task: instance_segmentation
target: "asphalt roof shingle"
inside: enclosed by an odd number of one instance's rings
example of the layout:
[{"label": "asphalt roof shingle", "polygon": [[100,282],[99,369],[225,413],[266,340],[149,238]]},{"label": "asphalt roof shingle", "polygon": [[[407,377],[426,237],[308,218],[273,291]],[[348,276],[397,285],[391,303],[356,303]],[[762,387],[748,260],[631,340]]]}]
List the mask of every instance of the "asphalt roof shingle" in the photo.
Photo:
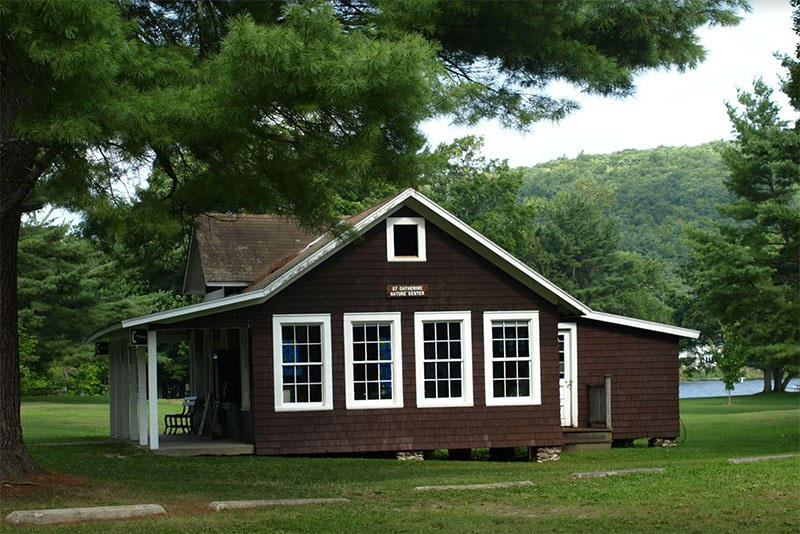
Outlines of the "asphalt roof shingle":
[{"label": "asphalt roof shingle", "polygon": [[241,282],[250,283],[260,274],[267,270],[278,261],[302,250],[311,242],[319,236],[318,232],[310,231],[300,227],[293,218],[279,215],[249,215],[208,214],[195,217],[195,237],[206,282]]}]

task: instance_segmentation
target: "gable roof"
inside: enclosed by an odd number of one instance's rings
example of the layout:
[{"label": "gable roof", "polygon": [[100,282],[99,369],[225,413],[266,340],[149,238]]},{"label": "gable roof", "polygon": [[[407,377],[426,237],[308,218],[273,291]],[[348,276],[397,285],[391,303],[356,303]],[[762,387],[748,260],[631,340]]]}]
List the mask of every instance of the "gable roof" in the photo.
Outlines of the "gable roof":
[{"label": "gable roof", "polygon": [[[254,215],[204,214],[196,217],[184,281],[184,294],[204,293],[195,287],[197,274],[202,274],[203,286],[244,285],[251,283],[258,274],[264,272],[274,263],[288,255],[296,252],[318,237],[318,233],[300,227],[293,218],[279,215]],[[200,273],[189,272],[199,268]]]},{"label": "gable roof", "polygon": [[[308,243],[302,250],[296,251],[274,263],[240,294],[120,321],[118,328],[129,328],[154,323],[167,324],[207,315],[263,303],[349,244],[359,235],[369,230],[403,206],[409,207],[430,221],[517,280],[559,308],[566,314],[680,336],[697,338],[700,332],[673,326],[595,312],[437,204],[412,188],[406,190],[346,220],[353,229],[338,237],[329,232]],[[111,326],[95,333],[93,340],[112,331]]]}]

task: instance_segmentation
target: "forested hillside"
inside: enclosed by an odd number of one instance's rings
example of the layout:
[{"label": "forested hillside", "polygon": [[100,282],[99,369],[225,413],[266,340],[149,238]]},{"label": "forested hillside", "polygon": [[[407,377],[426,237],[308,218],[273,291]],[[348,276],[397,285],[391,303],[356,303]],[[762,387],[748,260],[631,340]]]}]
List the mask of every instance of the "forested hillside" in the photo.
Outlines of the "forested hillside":
[{"label": "forested hillside", "polygon": [[688,252],[685,240],[684,226],[703,227],[705,219],[717,220],[720,216],[713,206],[730,202],[731,196],[722,183],[729,174],[718,151],[724,143],[718,142],[692,147],[662,147],[646,150],[630,149],[603,155],[581,155],[573,159],[562,158],[532,167],[523,169],[522,198],[539,197],[551,198],[561,191],[566,191],[579,179],[592,179],[599,183],[612,186],[615,192],[615,199],[605,211],[617,224],[620,236],[619,247],[626,251],[637,252],[648,258],[660,261],[668,273],[672,274],[680,261]]}]

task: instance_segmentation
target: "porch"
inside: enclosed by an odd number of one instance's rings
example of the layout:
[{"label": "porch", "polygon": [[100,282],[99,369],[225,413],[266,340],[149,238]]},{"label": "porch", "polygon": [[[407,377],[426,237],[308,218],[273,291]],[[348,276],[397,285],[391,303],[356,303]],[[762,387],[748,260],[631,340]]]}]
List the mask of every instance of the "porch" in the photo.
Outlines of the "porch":
[{"label": "porch", "polygon": [[[226,455],[253,454],[253,418],[251,407],[249,328],[195,329],[155,329],[151,324],[149,329],[130,328],[119,331],[108,342],[110,403],[110,437],[133,442],[158,454],[175,456]],[[158,395],[160,382],[158,375],[158,353],[174,343],[184,343],[188,351],[188,390],[184,394],[196,396],[199,401],[191,416],[193,434],[161,434],[164,430],[164,406],[159,414]],[[170,412],[179,412],[181,407],[177,404]]]}]

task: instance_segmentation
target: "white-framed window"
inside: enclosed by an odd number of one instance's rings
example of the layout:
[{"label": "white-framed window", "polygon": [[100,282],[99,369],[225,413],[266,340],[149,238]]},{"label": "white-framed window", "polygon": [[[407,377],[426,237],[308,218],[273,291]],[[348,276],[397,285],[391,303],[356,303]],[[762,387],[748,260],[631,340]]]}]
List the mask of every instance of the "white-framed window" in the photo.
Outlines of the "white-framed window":
[{"label": "white-framed window", "polygon": [[344,320],[346,407],[350,409],[399,408],[403,406],[402,373],[401,312],[381,312],[379,313],[344,313]]},{"label": "white-framed window", "polygon": [[461,312],[417,312],[414,316],[417,407],[452,407],[473,406],[471,327],[471,313],[467,311]]},{"label": "white-framed window", "polygon": [[387,222],[387,260],[391,262],[426,262],[426,246],[425,219],[421,217],[388,217]]},{"label": "white-framed window", "polygon": [[273,316],[273,344],[275,404],[275,411],[294,411],[333,410],[332,379],[331,322],[330,314],[290,315],[277,315]]},{"label": "white-framed window", "polygon": [[539,316],[537,311],[516,311],[514,312],[484,312],[484,349],[486,406],[519,405],[541,405]]}]

